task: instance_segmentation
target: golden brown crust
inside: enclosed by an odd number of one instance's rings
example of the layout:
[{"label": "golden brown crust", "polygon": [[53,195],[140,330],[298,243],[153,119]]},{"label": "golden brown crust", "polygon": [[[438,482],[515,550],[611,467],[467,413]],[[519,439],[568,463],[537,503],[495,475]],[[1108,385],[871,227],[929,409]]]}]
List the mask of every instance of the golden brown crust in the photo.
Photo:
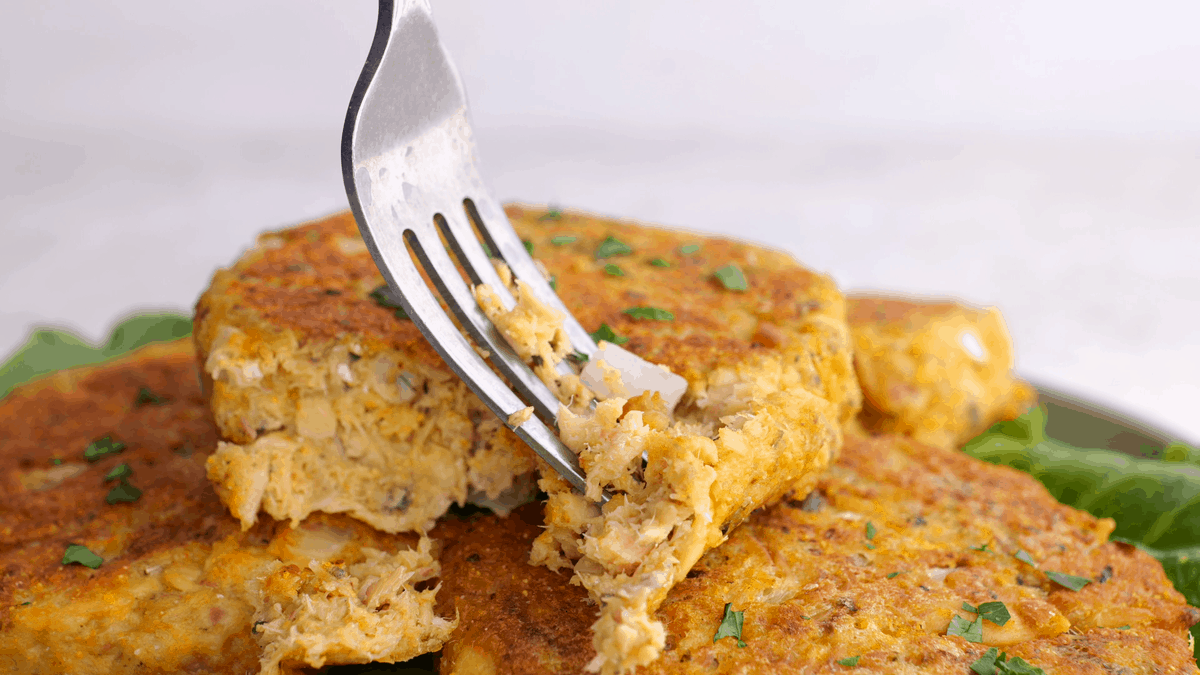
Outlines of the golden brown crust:
[{"label": "golden brown crust", "polygon": [[[1058,504],[1031,476],[894,435],[870,439],[854,436],[812,494],[755,513],[725,544],[709,552],[669,596],[657,615],[667,626],[667,647],[661,659],[639,673],[842,672],[834,660],[861,655],[860,666],[901,673],[963,671],[992,645],[1054,673],[1158,672],[1196,673],[1185,630],[1200,617],[1171,586],[1157,562],[1133,547],[1105,542],[1113,523]],[[574,673],[590,660],[591,649],[581,649],[577,636],[596,610],[582,603],[586,593],[568,583],[568,576],[518,570],[526,541],[536,533],[537,514],[531,510],[519,520],[474,522],[470,541],[447,545],[442,570],[448,581],[438,602],[462,612],[461,624],[443,654],[441,673],[485,672],[489,663],[506,673]],[[1015,617],[1002,629],[984,622],[984,645],[944,635],[953,614],[973,619],[960,605],[1002,600]],[[1017,550],[1028,551],[1041,567],[1094,579],[1076,593],[1050,582],[1040,571],[1013,558]],[[743,649],[730,639],[711,641],[727,601],[744,614]],[[868,521],[877,533],[867,540]]]},{"label": "golden brown crust", "polygon": [[1012,376],[1013,347],[1002,317],[996,309],[976,309],[952,302],[890,296],[879,294],[859,294],[849,297],[847,318],[853,335],[856,370],[865,400],[858,420],[864,429],[877,433],[904,433],[927,443],[958,447],[996,422],[1018,416],[1036,401],[1036,390]]}]

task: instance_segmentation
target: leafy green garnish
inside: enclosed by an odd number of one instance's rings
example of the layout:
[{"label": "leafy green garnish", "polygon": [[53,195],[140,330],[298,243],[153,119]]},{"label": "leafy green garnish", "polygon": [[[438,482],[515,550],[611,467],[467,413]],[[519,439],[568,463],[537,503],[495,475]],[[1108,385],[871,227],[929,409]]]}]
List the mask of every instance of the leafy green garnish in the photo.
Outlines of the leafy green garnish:
[{"label": "leafy green garnish", "polygon": [[589,361],[589,356],[581,351],[576,351],[567,355],[566,358],[571,361],[575,363],[585,363]]},{"label": "leafy green garnish", "polygon": [[121,463],[109,470],[104,477],[104,482],[108,482],[113,480],[126,479],[130,477],[133,473],[131,467],[126,463]]},{"label": "leafy green garnish", "polygon": [[114,486],[106,496],[106,502],[111,505],[119,503],[131,503],[137,501],[142,494],[141,490],[133,486],[123,479],[115,486]]},{"label": "leafy green garnish", "polygon": [[557,291],[557,279],[556,275],[551,275],[551,276],[548,282],[549,285],[552,290]]},{"label": "leafy green garnish", "polygon": [[609,235],[598,247],[595,252],[595,259],[602,259],[615,256],[631,255],[634,251],[631,247]]},{"label": "leafy green garnish", "polygon": [[578,237],[574,235],[558,235],[551,238],[551,245],[560,246],[572,243],[578,240]]},{"label": "leafy green garnish", "polygon": [[888,579],[892,579],[901,574],[901,571],[896,571],[891,573],[890,573],[885,577]]},{"label": "leafy green garnish", "polygon": [[985,543],[980,546],[976,547],[968,547],[972,550],[980,552],[989,552],[990,543]]},{"label": "leafy green garnish", "polygon": [[1054,582],[1073,591],[1078,591],[1091,582],[1089,579],[1061,572],[1053,571],[1044,571],[1045,575]]},{"label": "leafy green garnish", "polygon": [[9,360],[0,365],[0,398],[4,397],[15,386],[37,377],[64,369],[97,363],[151,343],[177,339],[191,334],[192,322],[190,317],[169,313],[136,316],[122,322],[115,327],[106,343],[96,346],[69,332],[51,329],[37,329]]},{"label": "leafy green garnish", "polygon": [[114,439],[111,435],[107,435],[91,442],[84,451],[84,456],[87,461],[94,462],[110,455],[119,453],[127,447],[124,443]]},{"label": "leafy green garnish", "polygon": [[748,283],[742,271],[735,265],[731,263],[716,270],[713,274],[727,290],[738,291],[746,291],[748,288]]},{"label": "leafy green garnish", "polygon": [[378,305],[385,308],[394,310],[394,317],[402,319],[407,319],[409,318],[405,311],[400,304],[392,295],[390,287],[386,284],[378,286],[369,293],[369,297]]},{"label": "leafy green garnish", "polygon": [[590,334],[593,340],[598,343],[602,340],[618,345],[628,342],[629,338],[620,336],[615,333],[612,328],[603,322],[598,329]]},{"label": "leafy green garnish", "polygon": [[635,319],[644,319],[662,321],[673,321],[675,317],[673,313],[659,308],[644,306],[640,307],[634,307],[623,310],[623,313]]},{"label": "leafy green garnish", "polygon": [[680,247],[679,251],[683,256],[692,255],[696,253],[700,250],[701,246],[698,244],[688,244]]},{"label": "leafy green garnish", "polygon": [[848,657],[841,659],[836,660],[836,664],[848,667],[856,667],[861,659],[861,656],[854,656],[852,657]]},{"label": "leafy green garnish", "polygon": [[982,643],[982,626],[983,618],[977,617],[975,621],[968,621],[957,614],[952,617],[946,633],[949,636],[957,636],[962,637],[969,642],[978,643]]},{"label": "leafy green garnish", "polygon": [[726,603],[724,609],[724,616],[713,638],[714,643],[725,637],[732,637],[736,639],[739,648],[744,648],[747,644],[742,640],[743,616],[745,611],[731,611],[732,603]]},{"label": "leafy green garnish", "polygon": [[554,220],[560,220],[562,217],[562,212],[558,207],[551,206],[546,213],[539,217],[539,221]]},{"label": "leafy green garnish", "polygon": [[1030,554],[1022,549],[1019,549],[1015,555],[1014,553],[1014,558],[1031,566],[1037,567],[1037,565]]},{"label": "leafy green garnish", "polygon": [[1116,630],[1130,630],[1131,626],[1127,624],[1126,625],[1119,627],[1116,628]]},{"label": "leafy green garnish", "polygon": [[623,270],[618,266],[614,264],[609,263],[604,266],[604,270],[608,275],[613,276],[625,276]]},{"label": "leafy green garnish", "polygon": [[141,387],[135,399],[135,407],[142,407],[146,405],[162,405],[168,402],[167,398],[156,395],[148,387]]},{"label": "leafy green garnish", "polygon": [[92,569],[97,569],[104,562],[102,558],[91,551],[86,546],[75,544],[70,544],[66,549],[62,561],[62,565],[75,564],[79,564]]},{"label": "leafy green garnish", "polygon": [[650,261],[651,265],[658,267],[664,268],[668,268],[672,265],[670,263],[662,258],[655,258]]},{"label": "leafy green garnish", "polygon": [[523,240],[522,243],[525,248],[530,255],[532,255],[534,250],[534,243],[529,240]]},{"label": "leafy green garnish", "polygon": [[1013,657],[1010,661],[1005,652],[1001,652],[993,646],[981,657],[971,664],[970,669],[978,675],[1046,675],[1045,670],[1033,666],[1019,657]]},{"label": "leafy green garnish", "polygon": [[873,540],[877,533],[876,529],[872,522],[868,521],[865,527],[865,535],[868,540]]},{"label": "leafy green garnish", "polygon": [[999,601],[982,603],[977,608],[965,602],[962,603],[962,608],[967,611],[978,614],[978,618],[985,619],[999,626],[1005,625],[1011,617],[1011,616],[1004,603]]}]

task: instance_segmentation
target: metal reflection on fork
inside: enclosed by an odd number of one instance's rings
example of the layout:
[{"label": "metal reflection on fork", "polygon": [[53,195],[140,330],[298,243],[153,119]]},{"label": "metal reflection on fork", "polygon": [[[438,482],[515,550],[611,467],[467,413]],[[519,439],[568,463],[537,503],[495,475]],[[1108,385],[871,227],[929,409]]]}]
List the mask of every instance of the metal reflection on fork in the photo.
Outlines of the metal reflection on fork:
[{"label": "metal reflection on fork", "polygon": [[[436,31],[427,0],[380,0],[378,21],[372,46],[349,105],[342,140],[343,178],[353,213],[372,256],[403,308],[448,365],[495,414],[581,493],[586,483],[575,454],[563,445],[553,429],[559,401],[515,353],[481,310],[438,235],[444,236],[472,284],[489,283],[509,309],[515,305],[474,230],[542,302],[565,314],[565,328],[573,349],[591,357],[597,345],[556,295],[486,187],[479,170],[465,96],[458,74]],[[468,340],[444,311],[414,262],[415,257],[472,341]],[[509,425],[509,417],[531,405],[537,415],[517,426]],[[470,341],[488,352],[491,360],[512,388],[489,367]]]}]

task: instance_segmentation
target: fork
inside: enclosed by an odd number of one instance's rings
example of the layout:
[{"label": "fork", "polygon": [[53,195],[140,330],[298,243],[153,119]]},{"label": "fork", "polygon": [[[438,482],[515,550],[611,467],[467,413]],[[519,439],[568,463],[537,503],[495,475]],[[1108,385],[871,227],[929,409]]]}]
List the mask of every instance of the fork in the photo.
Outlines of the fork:
[{"label": "fork", "polygon": [[[511,348],[480,308],[441,240],[443,236],[473,285],[489,283],[509,310],[516,304],[491,263],[491,255],[501,258],[540,301],[562,312],[572,349],[590,357],[598,347],[551,288],[481,178],[463,86],[448,53],[437,34],[428,0],[380,0],[376,34],[347,110],[341,146],[343,177],[350,205],[368,249],[399,303],[446,363],[500,419],[577,490],[584,492],[585,480],[576,455],[561,442],[554,429],[559,400]],[[463,335],[443,309],[418,270],[414,256],[471,340]],[[535,415],[515,426],[510,417],[532,405]],[[483,349],[511,388],[488,365],[471,341]]]}]

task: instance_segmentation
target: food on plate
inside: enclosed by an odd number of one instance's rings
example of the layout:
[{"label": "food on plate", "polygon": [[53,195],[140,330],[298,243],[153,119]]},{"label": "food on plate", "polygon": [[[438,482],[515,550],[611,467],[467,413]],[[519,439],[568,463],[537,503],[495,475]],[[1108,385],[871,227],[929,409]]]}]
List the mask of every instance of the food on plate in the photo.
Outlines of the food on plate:
[{"label": "food on plate", "polygon": [[[653,614],[671,587],[680,582],[704,552],[720,544],[752,511],[794,492],[807,493],[841,442],[840,425],[855,414],[860,400],[853,376],[843,297],[829,278],[806,269],[788,255],[745,243],[567,213],[550,220],[542,210],[509,208],[513,223],[556,283],[560,295],[586,328],[607,327],[598,337],[601,349],[575,373],[561,374],[556,367],[572,353],[561,331],[562,315],[544,306],[500,264],[501,277],[517,301],[506,310],[492,288],[479,286],[475,293],[488,316],[561,398],[558,425],[564,444],[578,454],[587,479],[587,494],[579,494],[547,467],[539,484],[548,495],[544,533],[533,542],[531,561],[554,570],[569,569],[601,608],[593,627],[595,656],[586,669],[606,673],[626,672],[655,661],[664,645],[665,633]],[[654,367],[636,363],[630,352],[681,376],[678,392],[628,391]]]},{"label": "food on plate", "polygon": [[[1013,469],[988,465],[962,453],[894,435],[871,438],[851,433],[835,462],[812,491],[756,512],[720,546],[708,552],[669,594],[654,616],[667,627],[663,656],[637,673],[839,673],[854,665],[870,673],[964,672],[1004,654],[1010,664],[1018,658],[1049,673],[1153,672],[1196,673],[1186,631],[1200,616],[1171,585],[1156,561],[1130,545],[1107,542],[1114,523],[1059,504],[1036,480]],[[594,619],[585,590],[571,584],[569,575],[525,567],[524,549],[539,533],[538,506],[532,505],[503,520],[490,515],[456,525],[441,554],[444,585],[437,602],[441,614],[458,612],[459,624],[443,651],[441,673],[577,674],[594,658],[593,648],[581,635]]]},{"label": "food on plate", "polygon": [[415,535],[386,535],[343,515],[315,515],[296,528],[266,517],[246,531],[228,513],[205,479],[205,461],[217,444],[217,433],[200,392],[195,353],[190,339],[150,346],[106,364],[60,373],[16,389],[0,402],[0,524],[0,568],[5,571],[0,590],[0,658],[6,672],[99,674],[202,672],[273,674],[288,666],[404,660],[439,648],[455,624],[455,618],[434,613],[434,585],[439,574],[433,540]]},{"label": "food on plate", "polygon": [[1013,376],[1013,347],[1001,314],[996,308],[978,309],[955,302],[896,297],[880,294],[853,294],[848,299],[848,319],[853,335],[856,369],[865,399],[859,420],[869,431],[902,433],[931,444],[958,447],[998,421],[1012,419],[1026,410],[1037,398],[1033,388]]}]

